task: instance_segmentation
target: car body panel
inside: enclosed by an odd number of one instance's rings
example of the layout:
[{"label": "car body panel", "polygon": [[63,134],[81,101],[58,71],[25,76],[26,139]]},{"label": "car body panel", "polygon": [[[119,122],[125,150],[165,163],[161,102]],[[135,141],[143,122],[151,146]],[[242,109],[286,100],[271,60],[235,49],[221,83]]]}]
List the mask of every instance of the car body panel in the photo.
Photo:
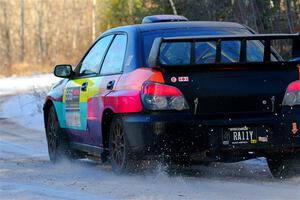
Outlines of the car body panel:
[{"label": "car body panel", "polygon": [[[52,100],[57,112],[59,123],[62,128],[67,129],[72,141],[98,146],[102,146],[103,142],[102,141],[101,124],[104,110],[109,109],[116,113],[137,113],[142,111],[143,109],[140,97],[140,92],[142,85],[145,81],[151,81],[164,82],[163,78],[161,73],[149,68],[141,68],[135,70],[131,73],[127,73],[120,75],[101,76],[82,78],[66,81],[64,85],[60,87],[65,89],[61,89],[55,93],[54,90],[49,94],[48,99]],[[116,80],[115,87],[111,90],[107,90],[106,87],[107,83],[112,80]],[[75,108],[68,110],[68,105],[74,103],[74,94],[78,95],[80,93],[79,98],[75,99]],[[82,84],[88,82],[88,87],[86,92],[82,92],[81,89]],[[59,96],[56,98],[52,98],[55,96]]]}]

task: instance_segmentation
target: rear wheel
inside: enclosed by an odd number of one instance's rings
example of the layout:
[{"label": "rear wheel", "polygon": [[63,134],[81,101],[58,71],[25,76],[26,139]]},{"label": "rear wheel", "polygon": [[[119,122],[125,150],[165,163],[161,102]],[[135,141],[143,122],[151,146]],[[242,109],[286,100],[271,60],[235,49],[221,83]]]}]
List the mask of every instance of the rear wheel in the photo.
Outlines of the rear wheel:
[{"label": "rear wheel", "polygon": [[72,152],[69,146],[67,135],[64,133],[63,129],[60,128],[56,114],[54,107],[52,106],[49,111],[48,115],[48,119],[46,128],[46,132],[48,147],[48,151],[50,159],[53,163],[54,163],[63,159],[64,158],[73,158]]},{"label": "rear wheel", "polygon": [[136,163],[128,142],[125,131],[124,132],[124,127],[122,118],[119,116],[115,116],[117,117],[114,117],[111,124],[109,142],[109,154],[110,160],[112,167],[113,172],[117,174],[128,173],[134,171],[134,167]]},{"label": "rear wheel", "polygon": [[268,165],[271,172],[274,177],[274,178],[278,178],[282,179],[286,178],[290,178],[297,175],[300,175],[300,157],[299,152],[298,154],[278,155],[273,155],[268,157],[267,160]]}]

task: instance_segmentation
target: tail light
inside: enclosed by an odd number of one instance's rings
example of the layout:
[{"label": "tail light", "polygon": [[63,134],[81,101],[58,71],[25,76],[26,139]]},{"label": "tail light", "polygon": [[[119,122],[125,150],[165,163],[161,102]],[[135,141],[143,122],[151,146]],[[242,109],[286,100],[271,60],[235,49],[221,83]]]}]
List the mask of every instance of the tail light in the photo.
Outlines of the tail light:
[{"label": "tail light", "polygon": [[[286,91],[283,101],[282,105],[285,106],[291,106],[300,105],[300,80],[296,81],[295,81],[291,83],[290,83]],[[298,70],[299,80],[300,78],[300,66],[298,66]]]},{"label": "tail light", "polygon": [[180,90],[172,86],[157,83],[149,82],[145,82],[143,85],[141,95],[142,101],[145,108],[151,110],[184,110],[189,109],[188,105],[185,99]]},{"label": "tail light", "polygon": [[283,104],[285,106],[291,106],[300,105],[300,80],[296,81],[295,81],[291,83],[290,83],[288,87],[284,97]]}]

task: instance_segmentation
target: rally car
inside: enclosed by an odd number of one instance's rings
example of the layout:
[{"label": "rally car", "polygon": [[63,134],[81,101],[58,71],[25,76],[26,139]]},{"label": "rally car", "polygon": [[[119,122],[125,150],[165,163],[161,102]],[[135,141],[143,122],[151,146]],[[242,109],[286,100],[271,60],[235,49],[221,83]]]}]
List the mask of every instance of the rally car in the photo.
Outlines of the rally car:
[{"label": "rally car", "polygon": [[[56,65],[54,72],[55,76],[65,78],[51,88],[44,105],[44,117],[50,160],[55,162],[64,158],[98,158],[111,163],[113,171],[117,173],[127,173],[139,168],[139,163],[154,158],[163,157],[165,162],[186,165],[191,165],[195,163],[220,162],[233,162],[260,157],[266,157],[270,170],[275,177],[287,177],[297,173],[300,167],[299,161],[300,139],[300,85],[299,76],[300,38],[299,34],[257,34],[248,27],[236,23],[222,22],[192,22],[181,16],[160,15],[145,17],[142,24],[118,27],[109,30],[102,34],[92,45],[75,68],[68,64]],[[275,40],[292,40],[291,59],[286,61],[270,45]]]}]

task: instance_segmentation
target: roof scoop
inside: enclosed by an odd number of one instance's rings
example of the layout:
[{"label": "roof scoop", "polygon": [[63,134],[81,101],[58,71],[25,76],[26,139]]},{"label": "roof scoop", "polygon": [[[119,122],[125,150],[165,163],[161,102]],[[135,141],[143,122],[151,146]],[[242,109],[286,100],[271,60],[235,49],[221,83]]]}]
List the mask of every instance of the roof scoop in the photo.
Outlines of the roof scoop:
[{"label": "roof scoop", "polygon": [[143,24],[151,23],[168,22],[177,22],[188,21],[188,19],[186,17],[178,15],[154,15],[150,16],[147,16],[143,18],[142,23]]}]

